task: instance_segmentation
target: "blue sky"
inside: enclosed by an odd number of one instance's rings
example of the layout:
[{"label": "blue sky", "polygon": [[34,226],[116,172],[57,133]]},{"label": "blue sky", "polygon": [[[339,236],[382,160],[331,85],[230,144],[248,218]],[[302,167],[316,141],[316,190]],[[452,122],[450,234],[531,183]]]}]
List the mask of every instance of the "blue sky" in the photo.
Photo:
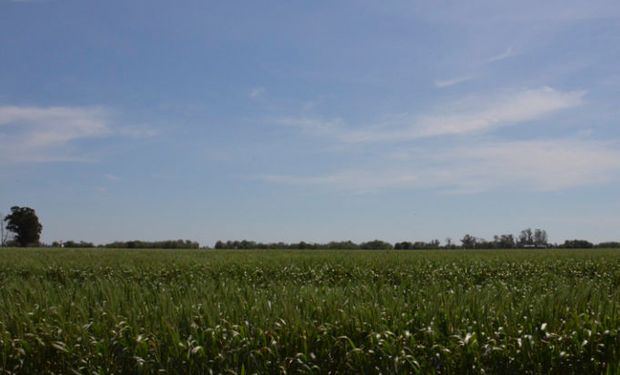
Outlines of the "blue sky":
[{"label": "blue sky", "polygon": [[402,240],[460,239],[466,232],[486,238],[535,226],[546,229],[552,242],[577,237],[595,241],[620,240],[620,1],[298,1],[224,2],[0,0],[0,209],[6,213],[13,204],[35,207],[44,226],[43,240],[85,240],[100,243],[116,240],[189,238],[210,246],[217,240],[250,239],[261,241]]}]

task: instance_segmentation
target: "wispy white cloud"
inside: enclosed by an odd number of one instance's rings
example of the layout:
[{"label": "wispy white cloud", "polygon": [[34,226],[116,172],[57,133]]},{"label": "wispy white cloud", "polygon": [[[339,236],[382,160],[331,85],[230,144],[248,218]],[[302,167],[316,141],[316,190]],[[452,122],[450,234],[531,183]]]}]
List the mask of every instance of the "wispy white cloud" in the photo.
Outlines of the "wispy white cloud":
[{"label": "wispy white cloud", "polygon": [[278,123],[299,128],[306,133],[332,137],[347,143],[397,142],[430,137],[462,135],[486,131],[500,127],[524,123],[561,110],[581,105],[585,93],[581,91],[561,91],[546,87],[535,89],[520,90],[492,96],[480,96],[467,98],[442,108],[430,114],[418,116],[400,116],[396,119],[356,129],[347,125],[341,119],[327,120],[316,118],[282,118]]},{"label": "wispy white cloud", "polygon": [[120,177],[116,175],[112,174],[104,174],[105,179],[109,180],[110,181],[116,181],[120,180]]},{"label": "wispy white cloud", "polygon": [[514,141],[501,141],[474,144],[426,153],[414,153],[412,157],[396,161],[387,159],[383,160],[380,166],[343,170],[319,176],[271,175],[259,176],[263,181],[292,185],[321,187],[345,191],[362,193],[399,188],[429,188],[451,193],[468,193],[488,191],[499,188],[512,188],[539,191],[555,191],[583,186],[599,184],[618,179],[620,172],[620,149],[617,144],[579,139],[564,139],[560,140]]},{"label": "wispy white cloud", "polygon": [[110,112],[102,108],[94,107],[70,107],[6,106],[0,106],[0,163],[21,162],[80,161],[90,160],[78,151],[77,145],[79,141],[109,136],[116,136],[138,138],[152,137],[157,134],[156,130],[145,127],[117,127],[110,125]]},{"label": "wispy white cloud", "polygon": [[579,139],[562,139],[560,140],[536,140],[513,142],[499,142],[484,144],[472,147],[460,147],[444,153],[439,157],[445,164],[442,172],[435,176],[437,183],[456,190],[473,191],[485,191],[493,188],[514,186],[539,191],[554,191],[581,186],[601,184],[617,178],[620,171],[620,149],[617,144]]},{"label": "wispy white cloud", "polygon": [[497,62],[506,59],[515,55],[514,51],[513,51],[512,47],[509,47],[503,52],[493,56],[489,58],[486,62],[489,63]]},{"label": "wispy white cloud", "polygon": [[344,121],[341,119],[325,119],[318,117],[283,117],[273,120],[276,124],[298,129],[307,134],[329,136],[341,134],[347,132]]},{"label": "wispy white cloud", "polygon": [[249,93],[249,97],[252,99],[256,99],[262,97],[265,93],[265,89],[262,87],[256,87],[252,89],[251,89]]},{"label": "wispy white cloud", "polygon": [[522,123],[533,120],[553,112],[581,105],[584,92],[580,91],[563,92],[547,87],[538,89],[518,91],[492,98],[488,97],[483,98],[478,97],[465,100],[444,112],[421,117],[418,121],[420,125],[415,127],[414,134],[424,137],[446,135],[456,135],[482,131],[498,127]]},{"label": "wispy white cloud", "polygon": [[111,133],[106,121],[106,112],[99,108],[51,107],[0,106],[0,155],[3,162],[20,161],[39,161],[72,160],[80,159],[79,155],[71,155],[65,150],[66,146],[77,140],[104,136]]},{"label": "wispy white cloud", "polygon": [[471,80],[474,77],[470,76],[462,76],[464,77],[459,77],[451,79],[445,80],[435,80],[434,83],[435,87],[440,88],[444,88],[452,86]]},{"label": "wispy white cloud", "polygon": [[150,138],[158,136],[161,133],[157,130],[146,126],[124,126],[126,127],[112,129],[114,134],[115,134],[132,138]]},{"label": "wispy white cloud", "polygon": [[50,2],[55,0],[10,0],[10,2],[15,3],[27,3],[32,4],[45,3]]},{"label": "wispy white cloud", "polygon": [[370,192],[390,188],[414,186],[419,183],[417,174],[413,174],[402,171],[353,169],[348,169],[325,175],[319,176],[268,175],[259,176],[258,179],[270,182],[292,185],[303,186],[326,186],[342,190],[353,191],[359,193]]}]

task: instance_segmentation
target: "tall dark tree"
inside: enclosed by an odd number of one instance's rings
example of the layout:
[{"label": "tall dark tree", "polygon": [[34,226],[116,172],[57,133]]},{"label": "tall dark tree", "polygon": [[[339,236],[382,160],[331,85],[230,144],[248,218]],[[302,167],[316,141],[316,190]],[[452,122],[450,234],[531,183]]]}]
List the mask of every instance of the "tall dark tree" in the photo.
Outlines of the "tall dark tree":
[{"label": "tall dark tree", "polygon": [[534,242],[536,246],[542,247],[546,247],[548,243],[548,237],[546,231],[541,229],[535,229],[534,234]]},{"label": "tall dark tree", "polygon": [[519,236],[518,244],[521,246],[529,246],[534,245],[534,235],[531,229],[527,227],[527,229],[522,230]]},{"label": "tall dark tree", "polygon": [[464,248],[475,248],[478,242],[478,239],[475,237],[468,234],[466,234],[461,240],[463,249]]},{"label": "tall dark tree", "polygon": [[515,243],[514,236],[511,234],[503,234],[501,235],[495,235],[494,238],[494,247],[497,248],[503,248],[501,249],[509,248],[513,248],[515,247]]},{"label": "tall dark tree", "polygon": [[452,239],[451,237],[447,237],[445,240],[446,244],[445,247],[447,248],[451,248],[453,244],[452,243]]},{"label": "tall dark tree", "polygon": [[3,221],[2,222],[3,215],[4,214],[0,213],[0,247],[4,247],[6,244],[8,237],[8,233],[5,227],[5,225]]},{"label": "tall dark tree", "polygon": [[4,219],[6,223],[6,229],[15,234],[15,241],[20,244],[20,246],[24,247],[30,244],[38,244],[42,229],[42,225],[41,225],[34,209],[27,207],[21,207],[15,206],[11,208],[11,214],[7,215]]}]

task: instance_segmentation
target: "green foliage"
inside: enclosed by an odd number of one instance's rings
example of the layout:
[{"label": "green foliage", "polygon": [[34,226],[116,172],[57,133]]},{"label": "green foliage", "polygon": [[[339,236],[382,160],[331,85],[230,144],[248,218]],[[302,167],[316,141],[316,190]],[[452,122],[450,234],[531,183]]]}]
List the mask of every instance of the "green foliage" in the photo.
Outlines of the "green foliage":
[{"label": "green foliage", "polygon": [[329,249],[336,250],[354,250],[358,249],[383,250],[392,248],[392,244],[379,240],[375,240],[358,244],[351,241],[334,241],[327,243],[309,243],[302,241],[298,243],[286,243],[282,242],[274,243],[262,243],[253,241],[243,240],[241,241],[217,241],[214,246],[215,249],[251,250],[264,249],[297,250],[325,250]]},{"label": "green foliage", "polygon": [[117,241],[102,246],[106,248],[121,249],[199,249],[199,243],[194,241],[178,239],[178,240],[152,241],[141,241],[137,240],[131,241]]},{"label": "green foliage", "polygon": [[589,248],[593,248],[594,244],[586,240],[582,240],[576,239],[574,240],[567,240],[560,246],[563,248],[582,248],[580,249]]},{"label": "green foliage", "polygon": [[620,368],[620,252],[607,250],[489,251],[207,251],[39,250],[0,249],[0,373],[422,373],[458,374],[475,373],[529,374],[538,373],[616,373]]},{"label": "green foliage", "polygon": [[92,248],[96,246],[92,243],[83,241],[78,242],[72,241],[66,241],[63,243],[56,242],[52,243],[52,247],[56,247],[75,248]]},{"label": "green foliage", "polygon": [[6,224],[6,229],[11,232],[15,233],[15,240],[19,245],[24,247],[30,245],[34,245],[38,244],[42,228],[35,211],[32,208],[15,206],[11,208],[11,213],[4,218]]},{"label": "green foliage", "polygon": [[434,240],[427,243],[422,241],[411,242],[407,241],[399,242],[394,244],[394,249],[399,250],[407,250],[414,249],[412,250],[427,249],[436,249],[440,248],[440,244],[439,240]]},{"label": "green foliage", "polygon": [[480,239],[468,234],[466,234],[463,238],[462,240],[461,238],[462,247],[468,249],[472,249],[476,247],[476,246],[480,241]]},{"label": "green foliage", "polygon": [[373,240],[371,241],[365,242],[360,244],[360,248],[362,249],[373,250],[388,250],[392,249],[392,245],[390,243],[379,240]]},{"label": "green foliage", "polygon": [[494,236],[494,239],[493,244],[495,248],[508,249],[513,248],[517,245],[512,234],[502,234],[504,235]]},{"label": "green foliage", "polygon": [[602,242],[597,244],[596,247],[601,248],[620,248],[620,242],[616,242],[613,241],[609,242]]}]

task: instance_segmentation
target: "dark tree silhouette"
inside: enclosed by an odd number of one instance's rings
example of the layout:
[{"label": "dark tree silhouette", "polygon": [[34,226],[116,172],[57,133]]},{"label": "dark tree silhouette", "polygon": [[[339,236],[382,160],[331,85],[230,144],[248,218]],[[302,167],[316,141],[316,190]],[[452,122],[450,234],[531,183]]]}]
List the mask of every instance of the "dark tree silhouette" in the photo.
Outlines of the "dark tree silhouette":
[{"label": "dark tree silhouette", "polygon": [[495,248],[513,248],[515,247],[515,243],[514,236],[511,234],[503,234],[501,235],[496,235],[495,234],[493,243]]},{"label": "dark tree silhouette", "polygon": [[0,213],[0,247],[4,247],[6,244],[8,237],[8,233],[5,226],[4,222],[2,221],[3,217],[4,217],[2,213]]},{"label": "dark tree silhouette", "polygon": [[531,229],[529,228],[528,228],[521,231],[518,242],[519,246],[530,246],[534,245],[534,235]]},{"label": "dark tree silhouette", "polygon": [[548,237],[546,231],[541,229],[535,229],[534,234],[534,244],[539,247],[544,247],[548,245]]},{"label": "dark tree silhouette", "polygon": [[4,221],[7,222],[6,229],[15,234],[15,240],[20,246],[24,247],[31,244],[38,244],[42,229],[42,225],[41,225],[34,209],[27,207],[21,207],[15,206],[11,208],[11,213],[4,218]]},{"label": "dark tree silhouette", "polygon": [[463,249],[464,248],[475,248],[478,242],[477,238],[468,234],[466,234],[461,240]]}]

